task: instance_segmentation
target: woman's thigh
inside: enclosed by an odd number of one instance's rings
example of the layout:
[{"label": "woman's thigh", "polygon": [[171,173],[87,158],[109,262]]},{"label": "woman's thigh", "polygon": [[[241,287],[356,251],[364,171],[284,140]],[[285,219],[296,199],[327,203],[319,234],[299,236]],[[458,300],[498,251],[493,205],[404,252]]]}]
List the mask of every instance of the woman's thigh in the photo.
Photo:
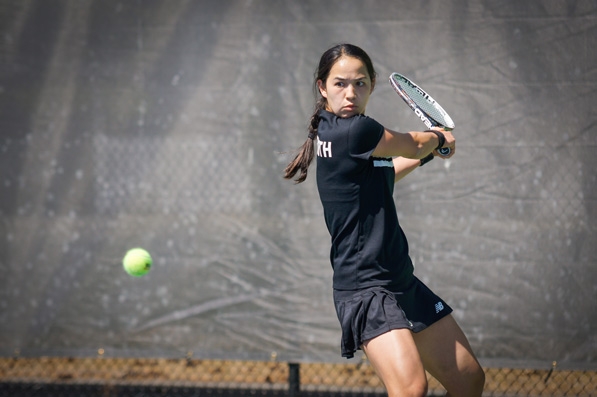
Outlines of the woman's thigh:
[{"label": "woman's thigh", "polygon": [[426,374],[410,329],[395,329],[365,342],[362,347],[369,361],[386,387],[389,396],[422,396],[426,395],[427,385]]},{"label": "woman's thigh", "polygon": [[448,315],[424,330],[413,335],[418,350],[425,369],[439,381],[447,390],[449,395],[468,396],[481,396],[484,384],[484,373],[474,354],[466,337],[452,315]]}]

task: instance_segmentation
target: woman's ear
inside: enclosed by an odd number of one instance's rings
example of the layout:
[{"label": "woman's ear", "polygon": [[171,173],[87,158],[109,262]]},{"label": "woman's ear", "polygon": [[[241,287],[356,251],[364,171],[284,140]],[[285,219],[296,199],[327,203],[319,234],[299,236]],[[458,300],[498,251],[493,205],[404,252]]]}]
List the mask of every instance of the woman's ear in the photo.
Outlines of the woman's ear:
[{"label": "woman's ear", "polygon": [[327,92],[325,88],[325,86],[322,80],[317,80],[317,86],[319,91],[323,97],[327,99]]},{"label": "woman's ear", "polygon": [[371,94],[374,90],[376,81],[374,78],[371,82],[371,92],[370,92]]}]

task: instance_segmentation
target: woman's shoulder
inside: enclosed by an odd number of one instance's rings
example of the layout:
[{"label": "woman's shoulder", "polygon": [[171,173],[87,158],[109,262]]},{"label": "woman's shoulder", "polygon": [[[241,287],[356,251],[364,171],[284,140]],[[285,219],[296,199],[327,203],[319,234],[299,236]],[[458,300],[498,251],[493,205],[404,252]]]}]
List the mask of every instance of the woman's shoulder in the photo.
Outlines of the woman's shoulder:
[{"label": "woman's shoulder", "polygon": [[369,126],[377,126],[384,127],[374,119],[364,114],[359,114],[352,116],[348,118],[344,118],[340,117],[333,113],[326,110],[321,110],[319,113],[320,118],[324,119],[331,123],[338,124],[338,123],[357,126],[362,125]]},{"label": "woman's shoulder", "polygon": [[352,120],[352,124],[355,125],[362,125],[368,128],[374,127],[378,127],[383,128],[383,127],[379,122],[372,118],[368,116],[363,114],[359,114],[354,116],[350,118]]}]

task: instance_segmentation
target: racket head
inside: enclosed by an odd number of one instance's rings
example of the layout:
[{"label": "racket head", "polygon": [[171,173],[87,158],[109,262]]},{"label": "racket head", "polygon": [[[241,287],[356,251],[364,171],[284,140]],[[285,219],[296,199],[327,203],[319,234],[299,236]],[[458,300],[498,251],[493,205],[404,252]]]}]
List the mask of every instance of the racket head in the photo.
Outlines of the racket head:
[{"label": "racket head", "polygon": [[455,126],[454,122],[447,112],[426,92],[416,84],[406,77],[395,72],[390,75],[389,79],[390,83],[394,89],[408,105],[421,119],[430,129],[433,126],[440,126],[447,130],[452,130]]}]

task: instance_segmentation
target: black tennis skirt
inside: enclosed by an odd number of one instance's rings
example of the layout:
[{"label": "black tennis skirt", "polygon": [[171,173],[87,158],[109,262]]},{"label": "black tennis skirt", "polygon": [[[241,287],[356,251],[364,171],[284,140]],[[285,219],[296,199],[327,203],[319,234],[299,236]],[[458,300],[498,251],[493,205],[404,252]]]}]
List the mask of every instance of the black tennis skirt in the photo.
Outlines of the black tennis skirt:
[{"label": "black tennis skirt", "polygon": [[443,300],[435,294],[422,282],[415,276],[412,282],[406,289],[399,291],[391,291],[383,287],[374,287],[353,291],[334,290],[334,301],[337,314],[342,328],[341,351],[343,357],[352,358],[363,343],[393,329],[407,328],[415,332],[420,332],[452,312],[452,308]]}]

